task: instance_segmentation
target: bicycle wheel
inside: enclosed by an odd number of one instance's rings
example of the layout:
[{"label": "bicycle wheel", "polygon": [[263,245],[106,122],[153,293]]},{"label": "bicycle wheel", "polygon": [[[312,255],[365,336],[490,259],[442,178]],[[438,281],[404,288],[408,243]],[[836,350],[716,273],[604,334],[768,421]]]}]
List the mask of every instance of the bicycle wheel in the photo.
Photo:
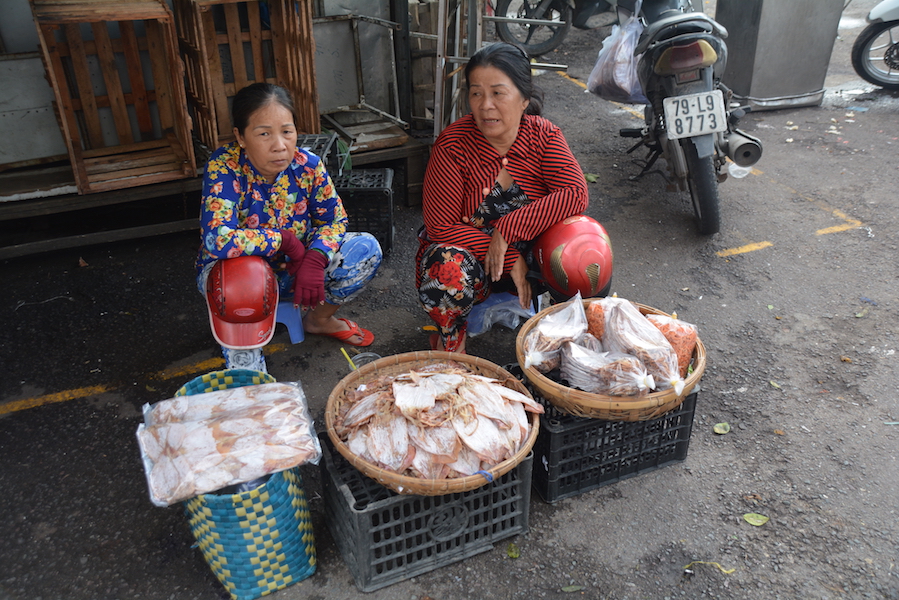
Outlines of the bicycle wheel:
[{"label": "bicycle wheel", "polygon": [[530,56],[538,56],[551,51],[561,45],[571,28],[572,8],[566,1],[553,1],[542,11],[537,14],[541,4],[541,0],[498,0],[495,11],[496,16],[523,19],[535,19],[555,22],[559,25],[537,25],[507,22],[496,22],[497,33],[501,40],[523,47]]}]

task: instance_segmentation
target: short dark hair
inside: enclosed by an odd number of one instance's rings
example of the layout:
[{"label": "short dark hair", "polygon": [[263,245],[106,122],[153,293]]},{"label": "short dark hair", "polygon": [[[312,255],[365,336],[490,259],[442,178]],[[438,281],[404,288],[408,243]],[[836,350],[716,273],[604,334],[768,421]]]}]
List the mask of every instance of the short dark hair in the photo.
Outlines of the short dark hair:
[{"label": "short dark hair", "polygon": [[291,115],[295,115],[294,104],[289,92],[285,88],[269,83],[261,82],[252,84],[243,88],[233,97],[231,110],[232,124],[243,135],[252,114],[261,108],[273,102],[278,104],[290,111]]},{"label": "short dark hair", "polygon": [[465,68],[465,74],[466,86],[470,86],[469,79],[470,74],[475,68],[492,66],[498,69],[510,78],[521,94],[529,103],[525,111],[526,114],[540,115],[542,111],[543,99],[543,91],[533,83],[530,60],[525,50],[519,46],[504,42],[496,42],[481,49],[470,58]]}]

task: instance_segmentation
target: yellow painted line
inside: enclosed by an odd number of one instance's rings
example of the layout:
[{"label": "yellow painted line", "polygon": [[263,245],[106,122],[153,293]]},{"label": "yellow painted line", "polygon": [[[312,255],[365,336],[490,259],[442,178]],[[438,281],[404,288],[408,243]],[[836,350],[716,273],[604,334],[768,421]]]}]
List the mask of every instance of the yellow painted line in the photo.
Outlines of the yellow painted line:
[{"label": "yellow painted line", "polygon": [[841,232],[865,226],[863,222],[849,216],[844,212],[829,205],[826,202],[812,198],[787,185],[781,183],[773,179],[769,180],[775,183],[782,186],[790,192],[807,201],[812,203],[818,208],[829,213],[835,217],[844,221],[845,223],[841,225],[820,229],[815,232],[816,235],[822,235]]},{"label": "yellow painted line", "polygon": [[[27,399],[0,404],[0,415],[12,413],[49,404],[58,403],[104,393],[115,389],[104,385],[98,385],[55,393]],[[169,380],[177,378],[186,378],[197,373],[203,373],[220,370],[224,367],[224,358],[213,358],[193,364],[165,370],[149,376],[154,379]],[[284,344],[271,344],[264,349],[264,353],[268,355],[287,349],[290,345]]]},{"label": "yellow painted line", "polygon": [[843,225],[820,229],[815,232],[816,235],[822,235],[841,232],[846,231],[851,229],[855,229],[862,226],[861,222],[856,221],[853,223],[848,223]]},{"label": "yellow painted line", "polygon": [[644,120],[644,115],[642,111],[639,111],[628,105],[612,101],[611,103],[616,106],[625,111],[631,114],[638,119]]},{"label": "yellow painted line", "polygon": [[583,89],[587,89],[587,85],[579,80],[571,77],[566,73],[559,71],[559,75],[565,79],[583,88]]},{"label": "yellow painted line", "polygon": [[[168,380],[176,378],[182,378],[200,372],[208,372],[222,369],[224,366],[224,358],[214,358],[189,365],[165,370],[150,376],[155,379]],[[268,355],[285,350],[290,346],[286,344],[270,344],[263,349],[264,354]]]},{"label": "yellow painted line", "polygon": [[820,229],[816,231],[816,235],[822,235],[831,233],[835,233],[857,228],[864,226],[862,222],[850,217],[841,211],[835,209],[830,212],[835,216],[844,220],[845,224],[838,226]]},{"label": "yellow painted line", "polygon": [[152,378],[157,379],[168,380],[180,377],[185,377],[201,371],[205,372],[219,370],[224,366],[224,358],[214,358],[189,365],[165,370],[151,375]]},{"label": "yellow painted line", "polygon": [[9,402],[4,404],[0,405],[0,415],[11,413],[27,409],[54,403],[64,402],[70,400],[104,393],[110,390],[109,386],[102,385],[98,385],[60,392],[23,400]]},{"label": "yellow painted line", "polygon": [[740,247],[723,250],[716,253],[719,257],[726,257],[749,252],[760,250],[767,247],[773,246],[773,243],[768,241],[748,244]]}]

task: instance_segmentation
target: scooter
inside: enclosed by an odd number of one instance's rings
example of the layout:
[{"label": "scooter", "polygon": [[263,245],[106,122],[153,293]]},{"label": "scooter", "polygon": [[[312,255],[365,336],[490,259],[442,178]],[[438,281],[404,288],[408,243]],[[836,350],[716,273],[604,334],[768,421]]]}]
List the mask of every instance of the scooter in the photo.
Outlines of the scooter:
[{"label": "scooter", "polygon": [[[659,157],[665,158],[670,191],[689,191],[701,235],[712,235],[720,230],[718,183],[725,180],[728,172],[725,168],[729,158],[734,164],[733,170],[746,169],[757,163],[762,153],[761,141],[737,129],[738,120],[749,111],[749,107],[732,106],[732,92],[721,83],[727,59],[726,29],[701,11],[694,11],[691,0],[643,0],[641,14],[645,27],[634,53],[637,58],[637,75],[648,103],[644,110],[643,128],[621,129],[620,136],[640,139],[627,153],[645,145],[649,152],[639,178],[649,172]],[[627,3],[633,11],[634,0],[618,0],[619,18],[629,14]]]},{"label": "scooter", "polygon": [[868,82],[888,90],[899,90],[899,0],[883,0],[872,9],[867,16],[868,25],[858,36],[853,46],[851,56],[852,64],[858,75]]},{"label": "scooter", "polygon": [[497,0],[494,12],[496,17],[509,20],[496,20],[496,31],[501,40],[521,46],[533,57],[548,53],[561,45],[572,26],[582,29],[591,28],[588,24],[590,18],[603,12],[609,11],[614,1],[602,0]]}]

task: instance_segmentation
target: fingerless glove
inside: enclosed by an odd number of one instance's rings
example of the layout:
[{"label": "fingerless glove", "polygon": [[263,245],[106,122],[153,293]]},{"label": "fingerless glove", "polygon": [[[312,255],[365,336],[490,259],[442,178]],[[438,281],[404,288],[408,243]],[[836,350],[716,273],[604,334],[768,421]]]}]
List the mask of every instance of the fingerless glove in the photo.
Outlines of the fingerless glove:
[{"label": "fingerless glove", "polygon": [[324,281],[324,272],[330,260],[319,250],[313,250],[306,253],[301,265],[297,272],[294,287],[294,303],[303,306],[316,306],[325,300]]},{"label": "fingerless glove", "polygon": [[301,266],[306,250],[305,246],[296,236],[292,230],[288,229],[280,229],[282,240],[280,250],[290,259],[287,263],[286,268],[290,274],[295,276]]}]

